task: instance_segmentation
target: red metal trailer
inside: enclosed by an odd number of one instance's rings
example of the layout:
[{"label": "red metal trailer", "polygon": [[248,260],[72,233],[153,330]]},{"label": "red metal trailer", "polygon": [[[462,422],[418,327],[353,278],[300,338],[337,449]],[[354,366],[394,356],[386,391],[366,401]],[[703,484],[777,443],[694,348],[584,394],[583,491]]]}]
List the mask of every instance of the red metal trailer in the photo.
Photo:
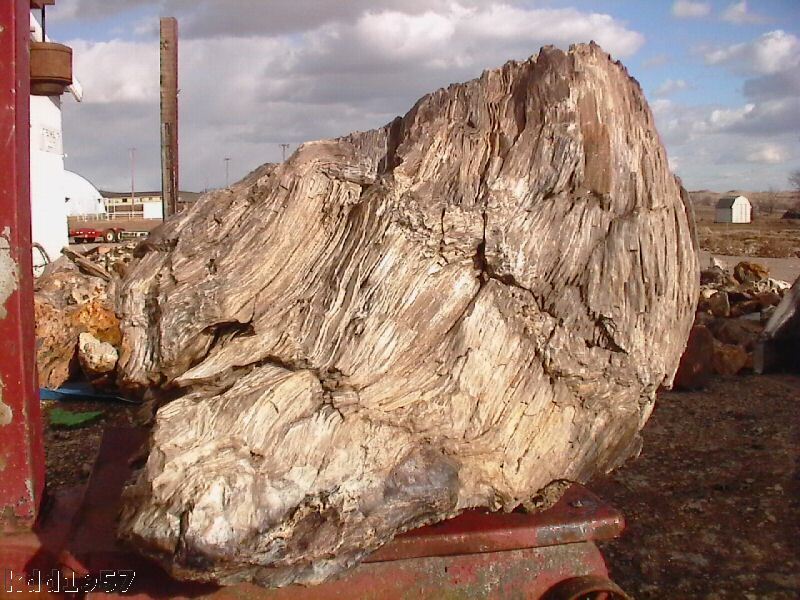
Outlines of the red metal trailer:
[{"label": "red metal trailer", "polygon": [[120,227],[111,227],[103,230],[92,227],[84,227],[80,228],[71,228],[68,233],[71,243],[102,242],[111,243],[121,241],[125,229]]}]

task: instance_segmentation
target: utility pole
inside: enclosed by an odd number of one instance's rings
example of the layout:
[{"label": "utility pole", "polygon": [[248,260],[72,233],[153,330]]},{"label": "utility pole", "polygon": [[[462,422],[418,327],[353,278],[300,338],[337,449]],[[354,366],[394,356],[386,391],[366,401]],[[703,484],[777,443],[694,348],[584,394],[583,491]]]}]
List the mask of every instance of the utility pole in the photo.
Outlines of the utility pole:
[{"label": "utility pole", "polygon": [[133,148],[129,148],[130,158],[131,180],[131,210],[133,210],[133,204],[135,204],[135,198],[136,200],[135,191],[135,159],[136,147],[131,147]]},{"label": "utility pole", "polygon": [[224,157],[225,167],[225,187],[228,188],[229,186],[229,169],[230,157],[226,157],[225,159]]},{"label": "utility pole", "polygon": [[285,162],[286,158],[286,151],[289,147],[290,145],[286,143],[285,143],[280,144],[280,145],[282,149],[282,154],[283,162]]},{"label": "utility pole", "polygon": [[161,137],[162,201],[164,219],[176,213],[179,188],[178,123],[178,31],[177,20],[173,17],[162,17],[160,21],[160,66],[161,76],[160,80],[161,92]]}]

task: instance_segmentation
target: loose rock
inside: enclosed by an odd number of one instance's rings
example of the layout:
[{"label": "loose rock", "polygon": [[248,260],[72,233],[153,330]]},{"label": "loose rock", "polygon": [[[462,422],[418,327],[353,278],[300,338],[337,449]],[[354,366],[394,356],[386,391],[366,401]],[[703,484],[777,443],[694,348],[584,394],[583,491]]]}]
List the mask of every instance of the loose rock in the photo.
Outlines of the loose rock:
[{"label": "loose rock", "polygon": [[757,300],[761,308],[766,308],[772,306],[776,306],[780,303],[782,296],[778,292],[772,291],[765,291],[767,292],[762,292],[756,295],[755,299]]},{"label": "loose rock", "polygon": [[741,317],[741,316],[753,313],[759,313],[762,308],[761,302],[757,299],[751,299],[739,302],[738,302],[731,307],[728,315],[733,318]]},{"label": "loose rock", "polygon": [[114,299],[113,285],[103,279],[82,273],[71,263],[63,261],[56,266],[45,270],[44,274],[36,280],[34,304],[37,344],[37,366],[40,384],[49,388],[57,388],[80,373],[76,357],[80,333],[89,333],[99,340],[117,346],[121,343],[121,332],[113,305]]},{"label": "loose rock", "polygon": [[725,376],[733,376],[740,372],[748,364],[748,353],[741,346],[719,342],[715,342],[714,346],[713,363],[714,369],[717,374]]},{"label": "loose rock", "polygon": [[742,261],[734,267],[733,275],[736,280],[741,283],[749,283],[763,281],[769,279],[769,272],[768,268],[756,262]]},{"label": "loose rock", "polygon": [[109,343],[100,341],[90,333],[83,332],[79,334],[78,355],[80,364],[85,374],[90,377],[109,373],[114,370],[118,357],[117,349]]},{"label": "loose rock", "polygon": [[714,337],[707,327],[700,325],[694,325],[691,330],[686,348],[680,362],[673,385],[674,389],[681,390],[687,390],[700,389],[706,386],[714,372],[713,358],[714,352]]},{"label": "loose rock", "polygon": [[716,317],[726,317],[730,316],[730,312],[731,310],[728,293],[724,291],[718,291],[709,298],[706,304],[711,313]]},{"label": "loose rock", "polygon": [[709,327],[714,337],[718,340],[727,344],[742,346],[746,351],[752,351],[759,336],[763,326],[758,322],[751,321],[746,319],[732,319],[716,319]]}]

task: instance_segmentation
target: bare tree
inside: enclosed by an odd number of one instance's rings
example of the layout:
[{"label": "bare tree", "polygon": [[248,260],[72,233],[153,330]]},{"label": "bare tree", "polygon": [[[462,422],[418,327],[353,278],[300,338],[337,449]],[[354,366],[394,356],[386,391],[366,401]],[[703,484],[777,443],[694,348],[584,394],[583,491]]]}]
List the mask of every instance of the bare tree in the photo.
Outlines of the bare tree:
[{"label": "bare tree", "polygon": [[800,192],[800,169],[796,169],[790,173],[789,177],[789,181],[792,187],[795,191]]},{"label": "bare tree", "polygon": [[759,203],[759,209],[765,214],[772,214],[777,207],[778,202],[777,191],[774,186],[770,186],[767,192],[763,198]]},{"label": "bare tree", "polygon": [[800,169],[796,169],[791,172],[788,179],[790,184],[795,192],[795,209],[800,211]]}]

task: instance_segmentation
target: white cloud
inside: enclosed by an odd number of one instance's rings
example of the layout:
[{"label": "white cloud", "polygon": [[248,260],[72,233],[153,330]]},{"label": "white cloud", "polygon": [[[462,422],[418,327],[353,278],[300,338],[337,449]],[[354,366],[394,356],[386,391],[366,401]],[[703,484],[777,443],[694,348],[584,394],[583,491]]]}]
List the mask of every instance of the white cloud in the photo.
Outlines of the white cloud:
[{"label": "white cloud", "polygon": [[794,97],[788,97],[756,103],[749,103],[740,109],[730,111],[726,117],[713,124],[716,129],[755,135],[760,137],[780,135],[789,132],[800,132],[800,98]]},{"label": "white cloud", "polygon": [[691,136],[721,133],[740,134],[756,138],[766,138],[784,135],[796,135],[800,130],[800,98],[787,97],[756,103],[749,103],[735,108],[715,108],[702,115],[693,117],[689,133]]},{"label": "white cloud", "polygon": [[782,30],[776,30],[764,34],[752,42],[732,45],[707,51],[705,55],[705,62],[712,65],[721,64],[731,66],[735,71],[755,74],[772,74],[796,66],[800,63],[800,39],[792,33],[788,33]]},{"label": "white cloud", "polygon": [[80,40],[75,40],[68,43],[73,48],[74,66],[74,73],[80,81],[86,94],[86,101],[91,103],[144,102],[159,95],[159,52],[158,45],[114,40],[107,42],[91,43]]},{"label": "white cloud", "polygon": [[657,98],[650,103],[651,108],[659,131],[665,144],[671,148],[691,141],[704,134],[708,127],[706,121],[708,114],[708,107],[689,107],[666,98]]},{"label": "white cloud", "polygon": [[358,36],[369,47],[385,56],[413,60],[438,58],[441,52],[445,52],[455,36],[458,17],[430,12],[412,15],[391,11],[385,11],[378,13],[367,13],[358,20],[355,28]]},{"label": "white cloud", "polygon": [[[183,188],[196,189],[224,184],[224,157],[230,156],[232,180],[265,161],[281,159],[280,143],[298,143],[378,126],[407,111],[419,96],[451,82],[466,80],[511,58],[525,59],[545,44],[564,46],[593,38],[617,58],[633,56],[645,43],[642,35],[609,15],[571,9],[534,8],[515,0],[372,0],[276,2],[265,12],[262,0],[239,0],[243,9],[232,12],[226,0],[59,0],[58,9],[84,21],[149,3],[154,14],[148,21],[135,14],[136,41],[74,42],[76,75],[85,83],[87,101],[80,105],[65,99],[65,141],[68,165],[105,187],[125,189],[129,184],[128,147],[137,147],[137,183],[143,187],[159,186],[158,68],[157,10],[179,16],[181,28],[181,159]],[[676,101],[689,95],[668,95],[689,87],[682,79],[665,80],[650,103],[659,131],[669,150],[670,165],[690,188],[732,189],[785,185],[787,164],[800,160],[796,145],[800,130],[800,41],[795,35],[778,29],[748,42],[705,50],[705,59],[744,79],[744,98],[739,105],[692,106]],[[670,57],[658,54],[641,63],[646,67],[664,64]]]},{"label": "white cloud", "polygon": [[665,96],[688,89],[688,85],[686,81],[682,79],[666,79],[656,91],[656,96]]},{"label": "white cloud", "polygon": [[697,2],[686,0],[676,0],[672,6],[672,14],[678,18],[697,18],[709,15],[711,11],[711,5],[707,2]]},{"label": "white cloud", "polygon": [[787,166],[800,159],[797,149],[797,137],[800,130],[800,117],[793,114],[793,109],[800,109],[800,101],[793,107],[789,98],[761,103],[750,103],[737,107],[690,106],[665,98],[659,98],[650,103],[659,132],[669,151],[670,167],[681,178],[688,189],[714,189],[720,191],[736,188],[757,190],[765,189],[771,185],[781,189],[785,187]]},{"label": "white cloud", "polygon": [[800,65],[771,74],[745,80],[743,88],[744,93],[747,98],[760,101],[793,96],[800,97]]},{"label": "white cloud", "polygon": [[59,0],[53,11],[48,11],[47,16],[48,21],[61,22],[79,19],[95,19],[110,16],[134,8],[139,8],[158,3],[153,0],[115,0],[111,2],[104,0]]},{"label": "white cloud", "polygon": [[[616,57],[630,56],[642,46],[645,37],[608,15],[565,9],[526,8],[499,1],[387,0],[340,2],[314,2],[318,12],[310,16],[290,7],[308,5],[310,0],[280,3],[274,11],[236,11],[236,23],[225,21],[226,3],[209,0],[170,0],[170,7],[181,13],[182,38],[180,48],[181,174],[183,186],[192,190],[224,183],[223,157],[230,156],[232,179],[263,163],[280,159],[280,143],[299,143],[379,126],[406,112],[420,96],[450,83],[478,76],[483,69],[498,66],[509,59],[525,59],[547,43],[562,46],[593,39]],[[97,43],[80,40],[70,42],[75,51],[75,72],[86,88],[84,104],[65,103],[65,142],[69,156],[68,166],[91,178],[99,187],[126,187],[128,179],[127,147],[137,147],[137,181],[146,187],[159,185],[158,66],[158,38],[133,42],[119,40]],[[247,18],[264,21],[263,15],[283,19],[292,35],[255,33],[253,23],[242,23]],[[73,0],[101,17],[109,7],[95,0]]]},{"label": "white cloud", "polygon": [[785,147],[779,144],[766,143],[756,144],[749,149],[745,154],[744,158],[747,162],[765,164],[781,164],[787,161],[788,153]]},{"label": "white cloud", "polygon": [[673,101],[668,99],[660,98],[650,102],[650,106],[652,111],[654,115],[665,114],[672,109],[674,105]]},{"label": "white cloud", "polygon": [[[408,14],[396,11],[368,12],[358,20],[355,27],[357,35],[370,49],[397,58],[417,59],[424,56],[440,67],[454,65],[482,64],[488,66],[483,57],[487,53],[497,55],[497,48],[509,49],[527,47],[527,55],[536,50],[530,43],[536,40],[535,44],[550,43],[565,46],[577,40],[586,41],[593,39],[616,57],[632,56],[643,44],[645,39],[640,33],[629,30],[608,15],[581,12],[574,9],[525,9],[502,3],[480,7],[451,3],[445,11]],[[518,51],[512,50],[513,54],[520,58]]]},{"label": "white cloud", "polygon": [[742,0],[729,5],[723,13],[721,18],[725,21],[736,24],[759,24],[768,21],[764,16],[749,12],[746,0]]},{"label": "white cloud", "polygon": [[732,109],[716,109],[711,111],[707,124],[711,129],[720,130],[727,128],[740,123],[745,120],[748,116],[752,114],[756,107],[755,104],[750,103],[741,107]]}]

